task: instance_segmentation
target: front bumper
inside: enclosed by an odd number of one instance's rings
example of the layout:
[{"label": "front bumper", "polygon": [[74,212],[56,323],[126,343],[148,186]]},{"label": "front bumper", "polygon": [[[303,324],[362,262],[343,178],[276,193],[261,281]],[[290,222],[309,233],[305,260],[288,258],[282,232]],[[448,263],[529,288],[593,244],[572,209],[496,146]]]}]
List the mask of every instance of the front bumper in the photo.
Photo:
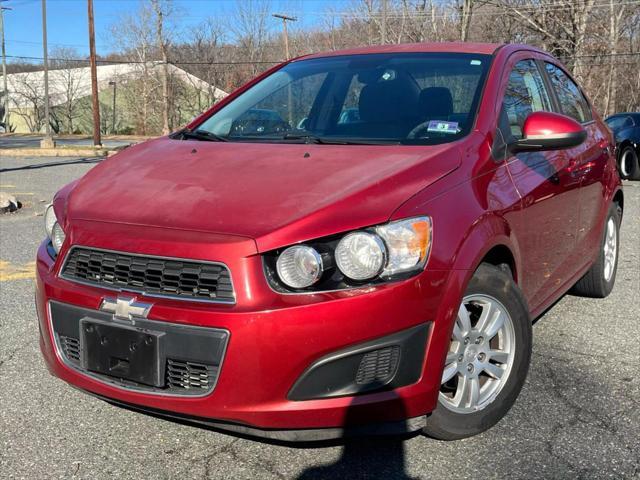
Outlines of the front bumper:
[{"label": "front bumper", "polygon": [[[114,295],[113,291],[70,282],[58,277],[56,265],[50,257],[43,242],[38,252],[36,302],[39,320],[41,350],[51,373],[78,388],[117,404],[154,413],[216,426],[248,434],[284,439],[317,439],[343,435],[372,424],[380,425],[380,431],[409,431],[417,429],[424,423],[424,416],[435,408],[443,363],[453,320],[459,298],[460,272],[427,271],[413,279],[377,287],[330,294],[280,295],[270,291],[265,280],[259,285],[243,285],[246,296],[251,290],[262,305],[216,305],[137,296],[142,301],[152,303],[149,320],[229,331],[229,339],[214,390],[202,396],[180,396],[130,389],[79,371],[63,359],[52,330],[49,304],[55,302],[96,311],[105,297]],[[342,395],[319,399],[295,400],[290,397],[292,388],[313,364],[344,350],[420,326],[430,325],[424,353],[413,357],[412,362],[418,362],[417,375],[409,384],[395,388],[393,384],[372,392],[354,393],[347,390]],[[289,436],[280,432],[294,430]]]}]

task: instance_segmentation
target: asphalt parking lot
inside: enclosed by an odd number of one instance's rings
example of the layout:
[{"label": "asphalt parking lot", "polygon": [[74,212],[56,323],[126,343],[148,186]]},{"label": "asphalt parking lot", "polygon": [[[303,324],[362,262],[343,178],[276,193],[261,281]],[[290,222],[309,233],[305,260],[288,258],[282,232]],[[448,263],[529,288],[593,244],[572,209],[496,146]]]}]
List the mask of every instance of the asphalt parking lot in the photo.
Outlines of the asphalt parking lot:
[{"label": "asphalt parking lot", "polygon": [[297,446],[274,444],[171,422],[119,409],[71,388],[48,374],[38,350],[38,331],[33,303],[33,262],[36,249],[43,236],[43,208],[58,188],[87,171],[94,164],[78,163],[23,169],[19,167],[50,163],[52,159],[0,158],[0,189],[16,195],[25,205],[18,213],[0,215],[0,478],[215,478],[219,479],[408,478],[430,479],[485,478],[640,478],[640,277],[640,182],[625,183],[625,213],[622,228],[622,246],[616,287],[609,299],[595,300],[566,296],[534,325],[534,354],[530,374],[517,404],[500,424],[481,436],[456,442],[439,442],[419,435],[406,439],[360,439],[341,444]]}]

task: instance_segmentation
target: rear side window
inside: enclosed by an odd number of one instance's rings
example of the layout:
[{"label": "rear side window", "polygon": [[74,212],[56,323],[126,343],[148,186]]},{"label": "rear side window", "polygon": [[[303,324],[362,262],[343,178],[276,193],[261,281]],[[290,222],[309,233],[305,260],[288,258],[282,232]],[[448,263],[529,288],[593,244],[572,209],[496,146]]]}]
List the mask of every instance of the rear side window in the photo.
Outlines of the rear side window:
[{"label": "rear side window", "polygon": [[552,111],[550,99],[545,87],[541,74],[533,60],[522,60],[515,65],[510,75],[503,102],[502,123],[508,122],[508,129],[512,136],[518,139],[522,138],[522,130],[525,120],[529,114],[539,111]]},{"label": "rear side window", "polygon": [[605,121],[612,130],[617,130],[633,126],[634,124],[632,117],[628,116],[619,116],[615,117],[611,117]]},{"label": "rear side window", "polygon": [[577,85],[557,66],[549,63],[545,63],[545,67],[558,98],[562,113],[573,118],[579,122],[582,123],[592,120],[591,112],[587,102]]}]

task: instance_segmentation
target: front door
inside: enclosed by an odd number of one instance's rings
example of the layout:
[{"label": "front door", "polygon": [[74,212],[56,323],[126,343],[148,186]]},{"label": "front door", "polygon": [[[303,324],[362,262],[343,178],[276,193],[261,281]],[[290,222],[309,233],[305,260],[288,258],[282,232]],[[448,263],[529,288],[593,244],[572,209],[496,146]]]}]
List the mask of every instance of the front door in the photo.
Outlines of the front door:
[{"label": "front door", "polygon": [[588,103],[579,88],[563,70],[553,63],[545,62],[545,68],[556,95],[560,112],[571,117],[583,125],[588,134],[586,141],[580,145],[565,151],[571,163],[571,171],[574,177],[580,180],[579,221],[576,242],[576,252],[580,254],[582,258],[576,258],[576,263],[584,265],[593,260],[593,255],[599,248],[602,236],[605,190],[604,175],[609,156],[610,143],[601,126],[593,120],[591,110]]},{"label": "front door", "polygon": [[[531,307],[535,308],[546,301],[576,272],[571,259],[575,249],[578,220],[579,178],[572,174],[569,157],[563,151],[546,151],[542,152],[524,152],[509,156],[506,162],[514,184],[521,198],[521,209],[513,225],[519,245],[523,273],[521,287]],[[500,130],[508,143],[522,137],[522,129],[526,116],[537,111],[554,111],[552,97],[548,92],[537,64],[533,59],[519,59],[512,64],[502,105]]]}]

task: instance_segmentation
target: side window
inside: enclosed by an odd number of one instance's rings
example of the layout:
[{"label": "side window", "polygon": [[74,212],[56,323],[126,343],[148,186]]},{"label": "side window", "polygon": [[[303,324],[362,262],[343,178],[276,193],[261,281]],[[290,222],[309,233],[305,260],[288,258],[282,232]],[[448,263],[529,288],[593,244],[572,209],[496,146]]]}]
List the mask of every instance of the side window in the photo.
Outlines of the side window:
[{"label": "side window", "polygon": [[611,130],[619,130],[633,126],[633,119],[629,116],[618,116],[607,119],[606,122]]},{"label": "side window", "polygon": [[545,63],[545,67],[558,98],[562,113],[573,118],[579,122],[583,123],[592,120],[591,112],[588,103],[575,83],[557,66],[549,63]]},{"label": "side window", "polygon": [[[510,75],[503,102],[502,123],[508,123],[508,132],[517,139],[522,138],[522,130],[525,120],[530,113],[541,111],[552,111],[551,103],[542,78],[536,64],[533,60],[522,60],[515,65]],[[507,127],[506,125],[500,125],[503,130]]]}]

